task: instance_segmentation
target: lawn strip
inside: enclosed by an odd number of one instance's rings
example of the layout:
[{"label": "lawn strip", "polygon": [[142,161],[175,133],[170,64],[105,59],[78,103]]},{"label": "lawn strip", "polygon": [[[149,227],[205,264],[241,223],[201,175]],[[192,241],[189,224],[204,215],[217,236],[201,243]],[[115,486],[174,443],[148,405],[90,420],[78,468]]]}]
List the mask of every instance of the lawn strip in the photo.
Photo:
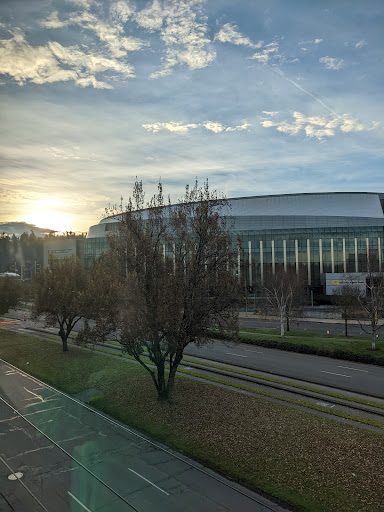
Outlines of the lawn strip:
[{"label": "lawn strip", "polygon": [[326,510],[330,512],[366,510],[370,511],[381,510],[384,473],[377,470],[384,465],[384,435],[361,429],[349,424],[336,421],[218,386],[177,375],[173,403],[158,402],[150,376],[140,366],[95,352],[81,350],[71,346],[69,352],[63,353],[58,345],[10,331],[0,330],[0,356],[21,369],[69,393],[78,393],[90,389],[97,390],[98,395],[92,400],[93,404],[112,416],[146,433],[171,447],[195,458],[204,464],[255,490],[291,503],[295,510],[318,512]]},{"label": "lawn strip", "polygon": [[384,429],[384,423],[380,421],[362,417],[349,413],[332,409],[324,409],[324,407],[302,400],[289,397],[275,393],[259,389],[251,386],[230,381],[217,377],[211,376],[194,371],[182,369],[179,372],[228,386],[254,393],[285,402],[316,410],[327,414],[336,416],[355,421],[361,423]]},{"label": "lawn strip", "polygon": [[237,374],[255,378],[296,388],[328,396],[342,399],[347,401],[354,402],[382,409],[384,409],[384,404],[368,400],[341,394],[327,390],[324,390],[298,383],[288,381],[277,378],[256,374],[245,370],[237,369],[203,361],[192,359],[194,358],[184,357],[182,362],[189,362],[187,363],[197,364]]}]

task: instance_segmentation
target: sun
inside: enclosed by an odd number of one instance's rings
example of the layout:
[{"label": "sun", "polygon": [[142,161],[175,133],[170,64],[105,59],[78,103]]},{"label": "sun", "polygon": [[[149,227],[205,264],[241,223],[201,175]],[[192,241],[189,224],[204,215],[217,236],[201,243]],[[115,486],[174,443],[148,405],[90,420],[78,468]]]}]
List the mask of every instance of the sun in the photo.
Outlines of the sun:
[{"label": "sun", "polygon": [[47,228],[57,232],[62,233],[69,231],[73,231],[69,217],[65,214],[58,212],[46,210],[47,211],[36,211],[27,216],[24,220],[26,222],[34,225],[38,227]]}]

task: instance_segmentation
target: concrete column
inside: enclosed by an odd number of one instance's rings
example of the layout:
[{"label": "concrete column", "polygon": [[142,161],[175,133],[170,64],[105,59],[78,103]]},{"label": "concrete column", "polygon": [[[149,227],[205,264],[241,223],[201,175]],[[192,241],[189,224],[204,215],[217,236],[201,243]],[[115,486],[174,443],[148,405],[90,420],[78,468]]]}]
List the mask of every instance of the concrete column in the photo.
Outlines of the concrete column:
[{"label": "concrete column", "polygon": [[[366,250],[367,264],[367,268],[369,264],[369,262],[368,264],[369,260],[369,239],[367,236],[366,241]],[[368,271],[368,268],[367,269]]]},{"label": "concrete column", "polygon": [[324,274],[323,273],[323,261],[322,244],[322,239],[319,239],[319,257],[320,271],[320,275]]},{"label": "concrete column", "polygon": [[334,241],[332,237],[331,240],[331,270],[333,274],[335,272],[334,255]]},{"label": "concrete column", "polygon": [[343,238],[343,272],[345,273],[347,272],[346,257],[346,247],[345,238]]},{"label": "concrete column", "polygon": [[249,265],[249,286],[251,286],[253,285],[252,276],[252,260],[251,245],[251,241],[248,241],[248,247]]},{"label": "concrete column", "polygon": [[307,263],[308,281],[308,285],[311,285],[311,263],[310,244],[310,239],[307,239]]},{"label": "concrete column", "polygon": [[260,240],[260,272],[261,282],[263,282],[264,278],[263,260],[263,242],[264,241]]},{"label": "concrete column", "polygon": [[357,238],[354,239],[355,249],[355,271],[357,274],[358,270],[358,253]]},{"label": "concrete column", "polygon": [[299,268],[298,251],[298,241],[296,238],[295,243],[295,254],[296,270],[297,275],[299,272]]},{"label": "concrete column", "polygon": [[283,240],[283,249],[284,265],[284,271],[287,271],[287,253],[286,244],[286,240]]},{"label": "concrete column", "polygon": [[275,243],[273,239],[271,242],[272,260],[272,273],[275,274]]},{"label": "concrete column", "polygon": [[382,261],[381,244],[381,240],[382,239],[378,238],[378,256],[379,268],[379,272],[381,272],[382,268]]}]

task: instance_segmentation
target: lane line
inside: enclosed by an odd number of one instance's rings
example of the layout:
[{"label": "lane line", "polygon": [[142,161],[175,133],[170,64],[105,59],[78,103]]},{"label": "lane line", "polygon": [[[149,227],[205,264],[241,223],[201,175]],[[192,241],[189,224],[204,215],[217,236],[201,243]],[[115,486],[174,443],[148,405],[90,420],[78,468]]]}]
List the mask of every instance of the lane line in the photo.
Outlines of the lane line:
[{"label": "lane line", "polygon": [[75,500],[82,508],[88,512],[91,512],[90,509],[89,509],[73,495],[71,492],[67,491],[67,492],[71,498]]},{"label": "lane line", "polygon": [[341,374],[336,373],[327,371],[322,371],[320,372],[324,373],[340,376],[351,378],[352,378],[352,376]]},{"label": "lane line", "polygon": [[252,350],[248,349],[244,349],[245,351],[254,353],[263,354],[263,352],[259,351]]},{"label": "lane line", "polygon": [[244,355],[237,354],[231,353],[226,353],[227,355],[231,355],[239,357],[245,357],[245,358],[248,356]]},{"label": "lane line", "polygon": [[162,492],[168,496],[170,495],[165,491],[149,480],[132,469],[130,468],[128,468],[128,469],[139,477],[146,481],[147,482],[151,485],[158,489],[158,490]]},{"label": "lane line", "polygon": [[368,371],[366,370],[349,367],[343,366],[337,366],[341,368],[350,369],[356,371],[364,372],[368,373]]}]

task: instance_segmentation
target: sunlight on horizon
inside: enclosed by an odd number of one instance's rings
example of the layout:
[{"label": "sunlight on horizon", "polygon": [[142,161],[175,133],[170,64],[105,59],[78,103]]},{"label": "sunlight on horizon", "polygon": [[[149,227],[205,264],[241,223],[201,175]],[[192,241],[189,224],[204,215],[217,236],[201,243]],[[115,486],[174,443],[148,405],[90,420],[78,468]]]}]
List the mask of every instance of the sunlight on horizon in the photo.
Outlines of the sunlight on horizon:
[{"label": "sunlight on horizon", "polygon": [[71,221],[67,215],[60,212],[50,211],[36,211],[27,216],[23,220],[28,223],[34,225],[37,227],[50,229],[57,232],[62,233],[69,231],[74,231]]}]

